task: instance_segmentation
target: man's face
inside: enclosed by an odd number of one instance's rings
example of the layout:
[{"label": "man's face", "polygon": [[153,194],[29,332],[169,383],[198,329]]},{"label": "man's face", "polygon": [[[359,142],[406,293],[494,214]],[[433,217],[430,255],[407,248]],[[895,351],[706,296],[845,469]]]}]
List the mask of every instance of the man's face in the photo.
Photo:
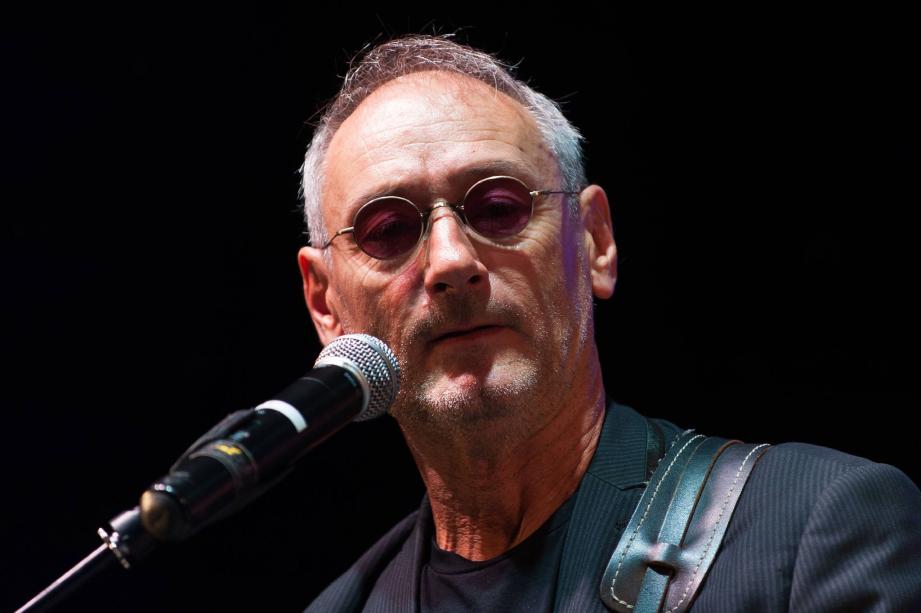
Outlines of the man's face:
[{"label": "man's face", "polygon": [[[576,358],[591,331],[591,279],[586,262],[586,233],[578,216],[570,215],[565,195],[538,196],[530,224],[515,237],[494,243],[471,234],[449,207],[432,211],[426,237],[409,255],[393,261],[372,259],[358,248],[350,234],[338,238],[331,247],[329,268],[313,249],[309,265],[327,282],[315,286],[314,306],[322,304],[320,316],[313,312],[322,339],[341,333],[365,332],[381,338],[396,352],[404,372],[400,398],[391,412],[403,425],[412,422],[466,423],[503,417],[541,399],[547,401],[566,390]],[[371,198],[386,195],[404,196],[426,211],[438,197],[457,205],[473,182],[492,175],[513,175],[532,189],[562,189],[557,164],[540,137],[533,119],[517,102],[482,83],[466,77],[439,72],[411,74],[388,83],[370,95],[338,129],[329,147],[323,196],[325,224],[330,233],[351,225],[355,212]]]}]

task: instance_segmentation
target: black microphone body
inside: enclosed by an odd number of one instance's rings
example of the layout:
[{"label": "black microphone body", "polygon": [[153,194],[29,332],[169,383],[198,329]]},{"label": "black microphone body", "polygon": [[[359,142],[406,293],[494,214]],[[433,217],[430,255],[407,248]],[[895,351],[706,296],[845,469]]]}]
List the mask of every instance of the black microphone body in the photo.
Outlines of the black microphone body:
[{"label": "black microphone body", "polygon": [[[270,400],[252,410],[229,416],[230,424],[213,437],[204,437],[174,465],[167,475],[154,483],[141,497],[140,514],[144,529],[160,541],[180,541],[190,536],[209,523],[233,513],[283,478],[301,456],[355,419],[369,419],[385,412],[397,393],[400,367],[386,345],[370,336],[352,335],[336,340],[321,354],[314,369]],[[351,352],[356,346],[363,355],[343,355],[334,344],[340,342]],[[370,346],[365,339],[372,339],[376,343]]]}]

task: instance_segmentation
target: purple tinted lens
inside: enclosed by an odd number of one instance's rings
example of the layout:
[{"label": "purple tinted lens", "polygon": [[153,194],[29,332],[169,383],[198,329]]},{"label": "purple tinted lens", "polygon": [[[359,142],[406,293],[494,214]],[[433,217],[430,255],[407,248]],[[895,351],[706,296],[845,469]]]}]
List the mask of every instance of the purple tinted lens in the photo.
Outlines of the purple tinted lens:
[{"label": "purple tinted lens", "polygon": [[354,238],[361,249],[370,256],[379,259],[387,259],[396,257],[405,253],[414,247],[422,233],[422,218],[420,212],[409,202],[399,198],[388,197],[374,200],[363,207],[356,216],[354,224]]},{"label": "purple tinted lens", "polygon": [[502,177],[486,180],[474,186],[467,195],[464,204],[464,214],[471,227],[478,233],[489,238],[504,238],[512,236],[523,230],[530,220],[532,209],[532,198],[527,187],[516,179]]}]

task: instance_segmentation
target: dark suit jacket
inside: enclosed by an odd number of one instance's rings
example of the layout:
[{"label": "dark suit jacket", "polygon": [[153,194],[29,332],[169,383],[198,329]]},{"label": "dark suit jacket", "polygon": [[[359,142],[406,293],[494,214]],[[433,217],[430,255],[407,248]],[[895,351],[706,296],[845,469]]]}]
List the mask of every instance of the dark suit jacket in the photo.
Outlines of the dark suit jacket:
[{"label": "dark suit jacket", "polygon": [[[797,442],[772,446],[759,461],[741,495],[718,554],[691,607],[691,611],[921,611],[921,490],[899,469],[822,447]],[[602,573],[643,492],[647,470],[648,420],[628,407],[614,403],[609,408],[598,449],[578,489],[559,571],[555,600],[557,612],[607,611],[598,596]],[[401,521],[313,602],[307,611],[361,611],[390,612],[418,610],[419,579],[432,536],[432,522],[427,499],[421,509]],[[669,441],[683,430],[665,421],[655,420]]]}]

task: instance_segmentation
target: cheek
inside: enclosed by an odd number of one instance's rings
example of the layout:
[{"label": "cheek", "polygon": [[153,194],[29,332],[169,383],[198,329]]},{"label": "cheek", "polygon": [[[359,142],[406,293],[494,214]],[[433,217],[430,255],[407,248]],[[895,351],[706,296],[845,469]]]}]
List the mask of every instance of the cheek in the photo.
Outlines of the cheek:
[{"label": "cheek", "polygon": [[412,311],[415,298],[418,294],[418,265],[411,263],[397,274],[374,271],[366,271],[361,274],[354,272],[350,277],[347,305],[344,312],[344,320],[348,324],[349,332],[360,332],[372,334],[389,343],[395,342],[397,333],[402,327],[401,323]]},{"label": "cheek", "polygon": [[560,300],[561,286],[560,255],[555,248],[546,249],[542,248],[510,252],[496,253],[494,257],[484,262],[491,275],[492,300],[501,304],[506,303],[517,305],[515,310],[526,320],[521,322],[526,327],[542,325],[545,317],[554,313]]},{"label": "cheek", "polygon": [[539,246],[539,252],[533,260],[536,270],[538,286],[542,292],[549,296],[553,295],[558,302],[561,298],[560,293],[565,292],[568,297],[573,297],[582,285],[579,279],[581,268],[582,251],[569,221],[568,215],[564,215],[555,232],[549,232],[535,243]]},{"label": "cheek", "polygon": [[568,216],[564,216],[562,227],[555,232],[549,233],[545,240],[539,242],[540,249],[524,262],[519,270],[526,273],[521,280],[524,287],[518,288],[522,296],[530,295],[541,310],[544,319],[550,318],[556,321],[562,333],[564,320],[572,319],[574,323],[582,317],[580,308],[590,287],[586,282],[587,278],[585,268],[582,263],[584,255],[574,229],[568,221]]}]

